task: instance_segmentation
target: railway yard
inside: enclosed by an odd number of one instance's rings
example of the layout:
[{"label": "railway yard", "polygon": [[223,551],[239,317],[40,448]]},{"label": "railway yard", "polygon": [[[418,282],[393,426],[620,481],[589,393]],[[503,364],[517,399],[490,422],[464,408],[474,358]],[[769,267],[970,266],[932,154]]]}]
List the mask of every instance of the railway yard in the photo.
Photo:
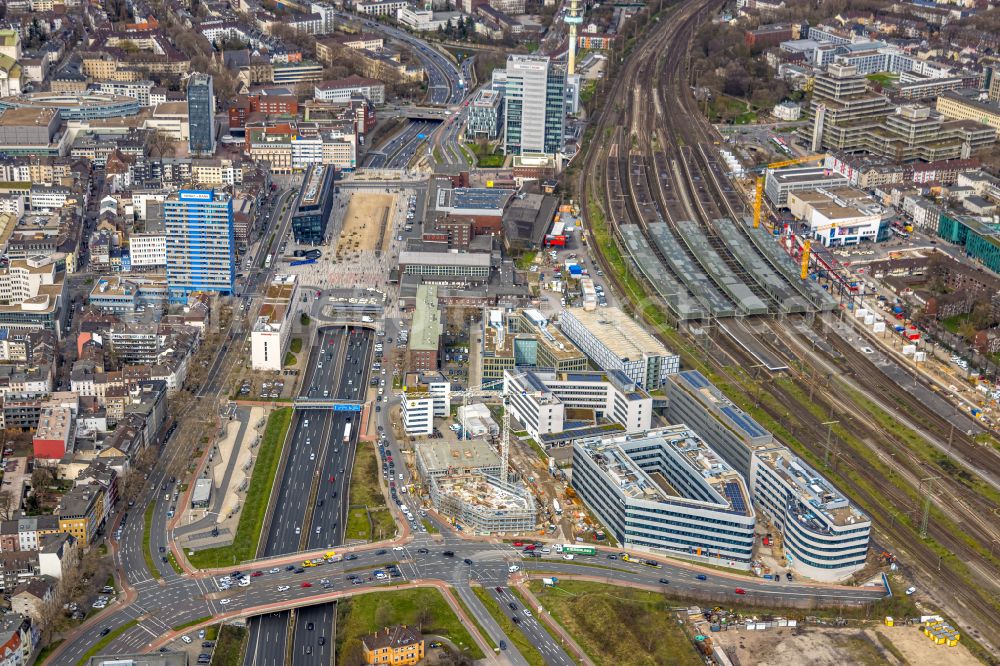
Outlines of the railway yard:
[{"label": "railway yard", "polygon": [[728,175],[716,148],[720,137],[699,112],[687,77],[688,46],[698,26],[721,4],[687,1],[672,4],[656,22],[647,22],[646,41],[624,61],[606,94],[610,101],[596,120],[577,189],[591,226],[590,243],[619,292],[629,297],[633,311],[682,353],[682,362],[710,376],[779,437],[826,472],[872,516],[877,543],[872,560],[884,552],[911,570],[930,599],[957,619],[986,652],[996,656],[1000,647],[1000,518],[1000,461],[994,443],[970,417],[943,406],[926,404],[891,378],[859,349],[860,332],[844,324],[844,300],[852,297],[831,283],[800,279],[800,265],[762,229],[752,229],[746,200]]}]

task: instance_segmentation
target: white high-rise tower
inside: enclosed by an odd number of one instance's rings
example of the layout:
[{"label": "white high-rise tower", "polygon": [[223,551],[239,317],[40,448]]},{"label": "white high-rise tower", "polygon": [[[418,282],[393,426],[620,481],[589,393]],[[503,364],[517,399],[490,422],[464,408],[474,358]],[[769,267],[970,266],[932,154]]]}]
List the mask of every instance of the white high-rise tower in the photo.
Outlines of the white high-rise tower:
[{"label": "white high-rise tower", "polygon": [[569,26],[569,44],[567,68],[567,76],[570,77],[575,74],[575,62],[577,43],[577,26],[582,25],[582,17],[579,12],[577,0],[571,0],[569,8],[564,19],[565,23]]}]

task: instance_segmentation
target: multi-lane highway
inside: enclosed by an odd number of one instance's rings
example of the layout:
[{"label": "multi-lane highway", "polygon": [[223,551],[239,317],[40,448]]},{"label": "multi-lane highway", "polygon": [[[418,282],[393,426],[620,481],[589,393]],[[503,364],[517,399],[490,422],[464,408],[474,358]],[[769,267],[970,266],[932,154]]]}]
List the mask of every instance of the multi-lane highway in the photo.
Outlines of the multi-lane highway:
[{"label": "multi-lane highway", "polygon": [[440,123],[439,121],[417,120],[408,122],[399,132],[377,150],[368,153],[365,159],[365,166],[371,168],[382,168],[405,169],[413,158],[420,146]]},{"label": "multi-lane highway", "polygon": [[286,611],[269,613],[251,618],[248,622],[248,632],[249,638],[246,651],[247,656],[244,663],[250,666],[282,666],[286,663],[288,624],[290,613]]}]

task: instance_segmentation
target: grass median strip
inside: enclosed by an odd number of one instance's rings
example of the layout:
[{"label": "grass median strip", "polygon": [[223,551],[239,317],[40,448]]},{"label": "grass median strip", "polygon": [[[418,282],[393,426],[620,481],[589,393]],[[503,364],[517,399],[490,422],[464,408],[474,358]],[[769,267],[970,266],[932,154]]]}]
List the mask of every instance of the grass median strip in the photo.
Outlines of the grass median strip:
[{"label": "grass median strip", "polygon": [[187,628],[210,621],[212,618],[212,616],[204,616],[192,620],[172,627],[172,631],[182,631]]},{"label": "grass median strip", "polygon": [[247,631],[244,627],[229,625],[224,625],[218,633],[218,639],[212,657],[211,666],[239,666],[243,664]]},{"label": "grass median strip", "polygon": [[150,550],[150,543],[152,522],[153,514],[155,510],[156,503],[155,500],[149,503],[144,513],[143,551],[145,563],[151,575],[155,578],[159,578],[158,572]]},{"label": "grass median strip", "polygon": [[262,442],[258,448],[251,481],[240,516],[235,537],[231,545],[197,551],[188,557],[193,566],[201,568],[213,568],[229,566],[255,557],[257,550],[262,528],[282,451],[293,412],[292,408],[280,408],[270,413]]},{"label": "grass median strip", "polygon": [[382,540],[393,537],[396,532],[395,523],[387,506],[378,481],[379,470],[377,456],[373,446],[360,445],[356,450],[350,483],[348,502],[351,507],[345,532],[347,540]]},{"label": "grass median strip", "polygon": [[86,666],[89,662],[91,658],[97,655],[114,640],[132,627],[138,625],[138,620],[132,620],[113,630],[102,638],[92,647],[85,653],[77,663],[77,666]]},{"label": "grass median strip", "polygon": [[505,634],[512,642],[530,666],[544,666],[546,662],[538,649],[533,645],[525,634],[520,631],[492,597],[482,587],[472,587],[473,591],[484,605]]}]

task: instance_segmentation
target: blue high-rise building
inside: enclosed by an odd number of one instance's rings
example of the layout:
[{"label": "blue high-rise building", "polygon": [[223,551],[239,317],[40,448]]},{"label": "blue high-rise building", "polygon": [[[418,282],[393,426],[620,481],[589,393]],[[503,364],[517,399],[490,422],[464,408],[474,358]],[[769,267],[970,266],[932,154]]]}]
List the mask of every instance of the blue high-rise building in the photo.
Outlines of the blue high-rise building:
[{"label": "blue high-rise building", "polygon": [[189,152],[193,155],[213,155],[216,147],[215,104],[213,79],[211,75],[196,72],[189,77],[187,87],[187,96],[189,135]]},{"label": "blue high-rise building", "polygon": [[168,285],[171,301],[183,302],[191,292],[215,292],[225,294],[233,293],[235,281],[235,250],[232,200],[229,194],[212,190],[182,190],[168,197],[164,204],[164,213],[166,233],[166,252]]}]

